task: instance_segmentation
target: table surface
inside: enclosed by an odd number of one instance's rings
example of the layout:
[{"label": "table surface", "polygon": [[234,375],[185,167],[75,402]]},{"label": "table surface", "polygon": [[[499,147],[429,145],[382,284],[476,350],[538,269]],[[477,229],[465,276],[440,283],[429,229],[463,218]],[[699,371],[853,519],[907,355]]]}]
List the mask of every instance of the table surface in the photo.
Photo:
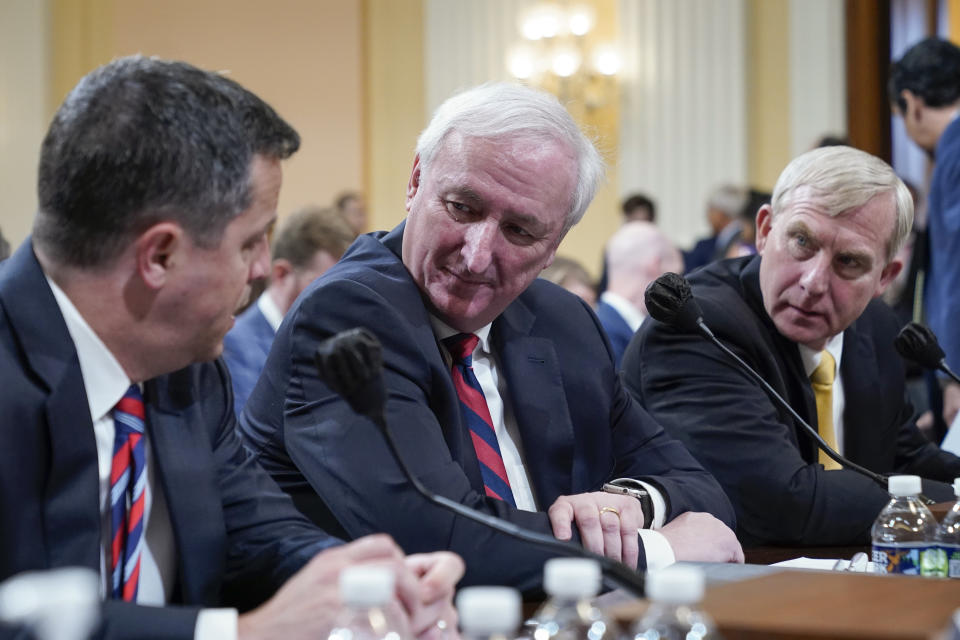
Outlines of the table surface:
[{"label": "table surface", "polygon": [[[947,628],[952,614],[960,607],[960,580],[817,571],[781,570],[740,581],[716,583],[708,588],[703,606],[716,622],[723,637],[730,640],[767,638],[789,640],[834,638],[840,640],[867,638],[886,640],[933,640]],[[611,613],[626,626],[638,617],[648,605],[642,599],[610,607]]]}]

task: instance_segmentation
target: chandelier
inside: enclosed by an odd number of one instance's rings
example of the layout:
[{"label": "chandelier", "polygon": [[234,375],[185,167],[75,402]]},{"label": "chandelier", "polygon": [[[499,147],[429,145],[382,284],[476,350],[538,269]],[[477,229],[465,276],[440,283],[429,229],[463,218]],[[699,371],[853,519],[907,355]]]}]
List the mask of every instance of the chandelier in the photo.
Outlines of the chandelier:
[{"label": "chandelier", "polygon": [[521,13],[518,20],[518,28],[521,40],[507,52],[507,69],[513,77],[551,92],[565,102],[578,101],[588,110],[605,106],[616,96],[616,76],[621,68],[621,58],[615,46],[609,43],[595,42],[595,10],[591,5],[550,2],[540,2]]}]

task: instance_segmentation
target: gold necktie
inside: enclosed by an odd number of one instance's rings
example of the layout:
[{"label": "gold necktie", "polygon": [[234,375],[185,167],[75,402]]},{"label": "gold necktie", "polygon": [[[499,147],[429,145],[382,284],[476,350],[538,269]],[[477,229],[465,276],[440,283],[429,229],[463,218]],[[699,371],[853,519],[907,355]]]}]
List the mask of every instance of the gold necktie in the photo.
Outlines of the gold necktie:
[{"label": "gold necktie", "polygon": [[[834,357],[826,350],[822,350],[820,363],[810,376],[811,383],[814,391],[816,403],[819,434],[832,449],[837,450],[836,434],[833,422],[833,405],[832,392],[836,367]],[[828,470],[842,468],[839,464],[827,456],[821,449],[819,455],[819,462]]]}]

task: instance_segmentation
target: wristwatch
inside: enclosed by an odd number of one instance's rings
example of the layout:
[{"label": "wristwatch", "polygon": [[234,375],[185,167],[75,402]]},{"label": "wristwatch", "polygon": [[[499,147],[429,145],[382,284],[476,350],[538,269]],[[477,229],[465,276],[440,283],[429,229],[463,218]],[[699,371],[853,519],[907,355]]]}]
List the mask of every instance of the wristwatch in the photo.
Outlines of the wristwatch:
[{"label": "wristwatch", "polygon": [[652,498],[647,490],[641,486],[619,484],[615,481],[610,483],[605,483],[602,488],[604,492],[631,496],[639,500],[643,517],[643,524],[642,528],[647,529],[651,528],[654,516],[653,502]]}]

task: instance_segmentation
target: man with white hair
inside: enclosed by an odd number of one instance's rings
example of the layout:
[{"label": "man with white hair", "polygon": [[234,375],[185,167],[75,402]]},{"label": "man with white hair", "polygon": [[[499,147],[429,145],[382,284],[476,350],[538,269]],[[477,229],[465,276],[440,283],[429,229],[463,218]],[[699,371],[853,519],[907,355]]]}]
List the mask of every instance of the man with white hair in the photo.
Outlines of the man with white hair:
[{"label": "man with white hair", "polygon": [[315,373],[314,354],[319,341],[340,331],[363,325],[383,343],[386,418],[412,471],[434,492],[525,527],[581,542],[587,548],[632,566],[651,567],[678,559],[725,561],[742,560],[742,550],[725,522],[732,524],[730,505],[717,484],[677,441],[672,440],[623,390],[597,319],[581,300],[537,276],[552,261],[562,238],[584,213],[602,176],[604,163],[555,97],[522,86],[497,84],[474,88],[444,102],[420,137],[406,194],[407,220],[392,231],[360,236],[339,263],[305,290],[281,328],[263,374],[240,419],[244,434],[264,465],[310,517],[350,538],[374,531],[389,531],[403,548],[460,549],[467,563],[464,584],[510,584],[525,590],[538,588],[547,551],[496,533],[427,503],[408,482],[373,421],[357,414]]},{"label": "man with white hair", "polygon": [[[960,475],[960,459],[925,440],[916,427],[914,411],[905,396],[904,365],[892,346],[899,327],[893,313],[877,298],[903,267],[895,255],[912,227],[913,201],[904,184],[882,160],[850,147],[828,147],[807,152],[788,164],[775,186],[772,203],[760,208],[757,219],[757,256],[725,260],[702,269],[689,278],[707,327],[776,389],[804,419],[848,459],[878,473],[909,473],[944,482]],[[669,433],[681,440],[723,486],[737,511],[739,537],[745,544],[838,545],[867,543],[872,523],[889,498],[884,487],[826,457],[792,417],[730,359],[698,335],[650,321],[640,329],[624,356],[625,384]],[[924,493],[933,499],[948,500],[952,494],[948,485],[925,480]]]},{"label": "man with white hair", "polygon": [[608,241],[606,255],[609,272],[609,280],[607,290],[603,292],[596,312],[609,338],[614,352],[615,366],[619,369],[623,354],[630,340],[647,315],[644,297],[646,287],[664,272],[682,273],[683,263],[681,254],[665,235],[656,226],[649,222],[636,221],[626,223]]}]

